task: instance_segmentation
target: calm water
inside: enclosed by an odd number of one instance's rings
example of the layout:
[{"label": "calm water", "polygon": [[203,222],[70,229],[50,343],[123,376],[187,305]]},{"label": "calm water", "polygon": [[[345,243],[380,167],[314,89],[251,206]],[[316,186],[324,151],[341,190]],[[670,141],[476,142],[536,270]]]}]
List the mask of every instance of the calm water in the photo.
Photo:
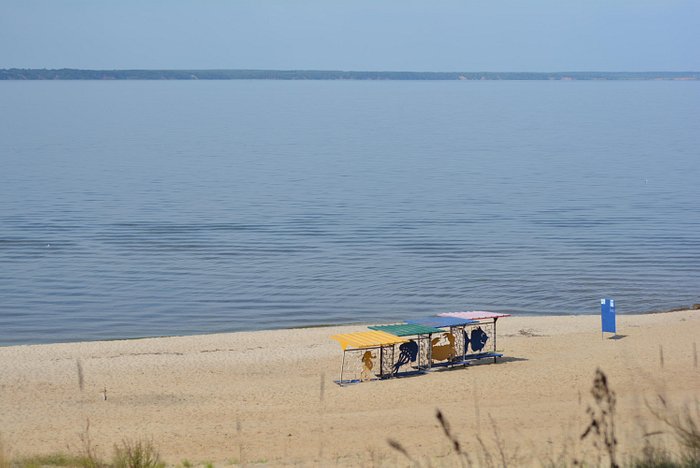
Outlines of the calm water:
[{"label": "calm water", "polygon": [[620,313],[648,311],[700,302],[700,82],[281,82],[269,81],[157,82],[0,82],[0,345],[182,334],[401,319],[448,310],[484,309],[522,314],[598,313],[600,296],[614,296]]}]

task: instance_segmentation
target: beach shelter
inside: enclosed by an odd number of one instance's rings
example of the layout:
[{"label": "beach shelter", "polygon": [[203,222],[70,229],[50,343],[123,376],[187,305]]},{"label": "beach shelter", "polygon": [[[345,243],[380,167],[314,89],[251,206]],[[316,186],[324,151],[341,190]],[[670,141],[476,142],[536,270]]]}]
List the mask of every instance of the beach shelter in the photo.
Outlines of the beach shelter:
[{"label": "beach shelter", "polygon": [[441,329],[420,324],[404,323],[399,324],[370,326],[369,329],[389,333],[396,336],[407,338],[407,342],[400,345],[399,348],[400,353],[397,360],[394,365],[394,374],[398,373],[399,369],[403,366],[417,361],[416,368],[419,370],[430,368],[431,362],[430,354],[431,348],[430,341],[433,334],[442,333]]},{"label": "beach shelter", "polygon": [[473,320],[453,317],[446,317],[432,316],[407,321],[407,323],[441,329],[441,334],[431,340],[431,349],[430,353],[431,361],[431,366],[449,366],[463,364],[466,351],[464,330],[466,326],[477,323]]},{"label": "beach shelter", "polygon": [[[469,327],[469,330],[465,329],[465,342],[472,352],[465,353],[465,360],[493,357],[495,362],[498,357],[502,357],[502,354],[496,352],[496,326],[498,318],[509,317],[511,314],[489,312],[487,311],[462,311],[460,312],[449,312],[437,314],[440,317],[458,318],[468,320],[472,320],[476,322]],[[491,347],[486,343],[491,339]],[[490,348],[489,352],[486,348]]]},{"label": "beach shelter", "polygon": [[[394,363],[394,354],[395,345],[409,341],[404,338],[382,331],[371,330],[367,331],[333,335],[329,338],[338,341],[343,351],[343,359],[340,376],[340,380],[335,382],[340,385],[370,380],[376,376],[380,378],[391,377]],[[344,379],[345,374],[350,374],[350,379]],[[374,369],[378,363],[378,370]]]}]

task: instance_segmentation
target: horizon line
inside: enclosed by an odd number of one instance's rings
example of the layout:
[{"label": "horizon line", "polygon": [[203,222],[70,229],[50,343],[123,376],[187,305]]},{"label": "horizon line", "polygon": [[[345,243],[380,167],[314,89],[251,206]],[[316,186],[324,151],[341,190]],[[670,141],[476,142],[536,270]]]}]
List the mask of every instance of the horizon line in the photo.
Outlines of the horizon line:
[{"label": "horizon line", "polygon": [[636,70],[597,70],[593,69],[569,70],[466,70],[380,70],[358,69],[306,68],[140,68],[136,67],[118,68],[87,68],[65,67],[56,68],[14,67],[3,67],[2,71],[16,70],[37,71],[60,71],[64,70],[77,71],[252,71],[273,72],[277,71],[288,72],[325,72],[348,73],[490,73],[531,73],[536,74],[583,73],[604,73],[608,74],[627,73],[631,74],[648,73],[668,73],[672,74],[685,73],[700,73],[700,70],[662,70],[658,69]]},{"label": "horizon line", "polygon": [[13,69],[0,69],[0,81],[61,80],[92,80],[96,81],[125,80],[253,80],[364,81],[700,81],[700,72],[686,71],[647,71],[639,72],[617,71],[612,72],[588,71],[542,72],[475,72],[455,71],[451,72],[429,71],[364,71],[318,70],[246,69],[78,69],[72,68],[50,69]]}]

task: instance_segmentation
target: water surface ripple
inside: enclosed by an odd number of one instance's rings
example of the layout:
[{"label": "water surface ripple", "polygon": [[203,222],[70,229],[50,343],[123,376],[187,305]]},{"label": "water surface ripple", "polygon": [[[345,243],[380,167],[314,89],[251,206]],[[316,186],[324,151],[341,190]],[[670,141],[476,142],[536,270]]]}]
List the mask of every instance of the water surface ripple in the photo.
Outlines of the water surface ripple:
[{"label": "water surface ripple", "polygon": [[186,334],[355,322],[390,321],[449,310],[484,309],[522,314],[597,313],[601,296],[615,297],[620,313],[649,311],[700,302],[700,197],[696,188],[700,166],[700,83],[662,82],[315,82],[238,81],[204,82],[0,82],[0,93],[0,335],[0,345]]}]

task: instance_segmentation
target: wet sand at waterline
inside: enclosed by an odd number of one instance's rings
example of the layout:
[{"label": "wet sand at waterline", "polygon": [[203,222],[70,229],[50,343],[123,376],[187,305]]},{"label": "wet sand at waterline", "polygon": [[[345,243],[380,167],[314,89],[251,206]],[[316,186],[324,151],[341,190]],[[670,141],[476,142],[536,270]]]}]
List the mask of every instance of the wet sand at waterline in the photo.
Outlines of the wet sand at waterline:
[{"label": "wet sand at waterline", "polygon": [[495,458],[501,456],[495,448],[496,439],[511,462],[537,463],[556,458],[564,450],[567,457],[593,457],[590,442],[578,440],[588,423],[586,409],[593,401],[589,391],[597,368],[604,370],[617,397],[616,423],[621,452],[640,448],[643,434],[664,428],[650,413],[646,403],[654,405],[660,394],[674,406],[693,402],[700,390],[696,343],[700,338],[700,311],[690,311],[618,316],[618,339],[601,338],[599,316],[509,317],[498,321],[498,349],[506,355],[500,362],[432,372],[425,375],[339,387],[333,381],[338,378],[343,353],[331,334],[365,330],[364,326],[298,329],[117,341],[0,347],[0,435],[11,456],[81,451],[80,433],[84,433],[89,418],[89,435],[99,455],[109,459],[113,445],[123,439],[151,438],[168,464],[191,463],[336,465],[407,464],[407,459],[388,445],[387,439],[398,441],[413,457],[436,464],[450,464],[451,447],[434,415],[440,408],[462,446],[476,463],[485,454],[477,435]]}]

